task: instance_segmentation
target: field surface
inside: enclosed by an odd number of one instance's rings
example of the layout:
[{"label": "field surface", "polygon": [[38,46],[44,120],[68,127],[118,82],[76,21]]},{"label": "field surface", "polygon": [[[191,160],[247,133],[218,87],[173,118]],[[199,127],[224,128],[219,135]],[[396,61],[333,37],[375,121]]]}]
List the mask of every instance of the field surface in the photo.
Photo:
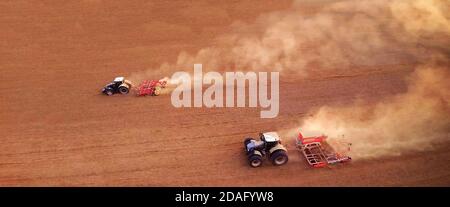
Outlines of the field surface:
[{"label": "field surface", "polygon": [[356,160],[349,165],[328,169],[310,169],[294,146],[294,137],[284,137],[289,151],[289,164],[276,168],[266,161],[260,169],[252,169],[247,164],[242,142],[245,137],[256,136],[261,131],[281,131],[290,129],[310,115],[310,110],[323,105],[344,105],[360,99],[376,102],[386,96],[406,92],[405,76],[414,70],[413,64],[386,65],[372,66],[376,69],[354,75],[325,76],[300,79],[282,79],[280,85],[280,115],[274,119],[259,119],[260,108],[174,108],[168,94],[156,97],[113,96],[109,97],[99,94],[101,87],[118,75],[127,75],[160,65],[164,62],[174,62],[181,51],[194,52],[209,45],[215,37],[227,32],[231,24],[237,21],[252,22],[261,14],[289,8],[291,1],[154,1],[112,1],[108,3],[94,0],[74,1],[0,1],[0,132],[0,186],[260,186],[450,186],[450,146],[444,144],[431,151],[415,152],[372,160]]}]

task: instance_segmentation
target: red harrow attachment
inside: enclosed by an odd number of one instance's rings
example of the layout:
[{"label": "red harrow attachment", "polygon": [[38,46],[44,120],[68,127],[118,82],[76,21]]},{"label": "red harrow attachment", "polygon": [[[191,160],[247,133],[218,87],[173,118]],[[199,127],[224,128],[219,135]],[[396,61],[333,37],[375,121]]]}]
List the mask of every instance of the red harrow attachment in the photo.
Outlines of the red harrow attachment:
[{"label": "red harrow attachment", "polygon": [[167,82],[166,81],[156,80],[144,80],[137,88],[137,96],[145,96],[147,95],[156,96],[160,95],[162,89],[166,87]]},{"label": "red harrow attachment", "polygon": [[327,136],[323,135],[307,137],[304,137],[300,132],[296,142],[297,148],[302,152],[306,159],[309,165],[315,168],[325,167],[331,164],[343,163],[351,161],[351,157],[343,155],[337,152],[330,146],[326,142]]}]

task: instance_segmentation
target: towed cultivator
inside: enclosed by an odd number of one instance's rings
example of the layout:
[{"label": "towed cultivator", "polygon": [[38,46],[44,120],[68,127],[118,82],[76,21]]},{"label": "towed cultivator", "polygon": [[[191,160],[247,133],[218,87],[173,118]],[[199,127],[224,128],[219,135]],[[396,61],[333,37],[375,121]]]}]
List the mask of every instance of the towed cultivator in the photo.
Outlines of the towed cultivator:
[{"label": "towed cultivator", "polygon": [[161,90],[166,87],[167,82],[166,81],[154,80],[145,80],[138,86],[137,91],[137,96],[147,96],[145,95],[157,96],[161,94]]},{"label": "towed cultivator", "polygon": [[334,164],[350,162],[351,157],[341,154],[335,151],[331,146],[327,144],[326,140],[327,136],[323,135],[304,137],[301,132],[299,134],[296,143],[297,148],[301,151],[310,166],[317,168],[323,167]]}]

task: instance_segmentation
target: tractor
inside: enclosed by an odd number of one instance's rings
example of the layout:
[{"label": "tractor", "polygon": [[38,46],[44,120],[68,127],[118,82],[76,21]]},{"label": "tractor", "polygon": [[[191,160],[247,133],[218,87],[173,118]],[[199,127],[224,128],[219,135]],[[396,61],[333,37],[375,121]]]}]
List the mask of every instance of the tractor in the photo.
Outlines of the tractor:
[{"label": "tractor", "polygon": [[124,94],[128,94],[132,86],[132,84],[129,80],[125,80],[124,77],[116,77],[112,82],[108,84],[102,89],[102,93],[107,95],[110,96],[117,93]]},{"label": "tractor", "polygon": [[276,166],[280,166],[286,164],[288,161],[287,149],[281,144],[281,140],[279,136],[276,132],[268,132],[264,133],[259,134],[260,137],[258,141],[252,138],[246,138],[244,142],[244,146],[246,154],[248,158],[249,164],[250,166],[255,168],[261,166],[263,161],[263,157],[267,156],[271,160],[272,164]]}]

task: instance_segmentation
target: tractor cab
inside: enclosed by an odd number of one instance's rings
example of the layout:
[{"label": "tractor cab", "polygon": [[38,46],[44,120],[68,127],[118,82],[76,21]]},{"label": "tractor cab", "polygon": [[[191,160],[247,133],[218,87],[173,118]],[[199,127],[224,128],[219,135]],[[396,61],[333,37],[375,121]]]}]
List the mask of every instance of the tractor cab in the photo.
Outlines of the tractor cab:
[{"label": "tractor cab", "polygon": [[279,135],[275,132],[268,132],[264,133],[260,133],[260,139],[268,143],[273,142],[279,142],[280,140],[280,139]]},{"label": "tractor cab", "polygon": [[124,77],[117,77],[112,81],[115,83],[123,83],[124,79]]},{"label": "tractor cab", "polygon": [[118,88],[124,81],[124,77],[116,77],[114,80],[106,85],[105,88],[107,87]]},{"label": "tractor cab", "polygon": [[115,87],[119,87],[123,82],[124,84],[124,77],[116,77],[111,84],[115,86]]},{"label": "tractor cab", "polygon": [[263,141],[266,146],[265,147],[269,149],[274,146],[278,144],[281,144],[281,140],[279,136],[276,132],[266,132],[264,133],[260,133],[260,140]]}]

